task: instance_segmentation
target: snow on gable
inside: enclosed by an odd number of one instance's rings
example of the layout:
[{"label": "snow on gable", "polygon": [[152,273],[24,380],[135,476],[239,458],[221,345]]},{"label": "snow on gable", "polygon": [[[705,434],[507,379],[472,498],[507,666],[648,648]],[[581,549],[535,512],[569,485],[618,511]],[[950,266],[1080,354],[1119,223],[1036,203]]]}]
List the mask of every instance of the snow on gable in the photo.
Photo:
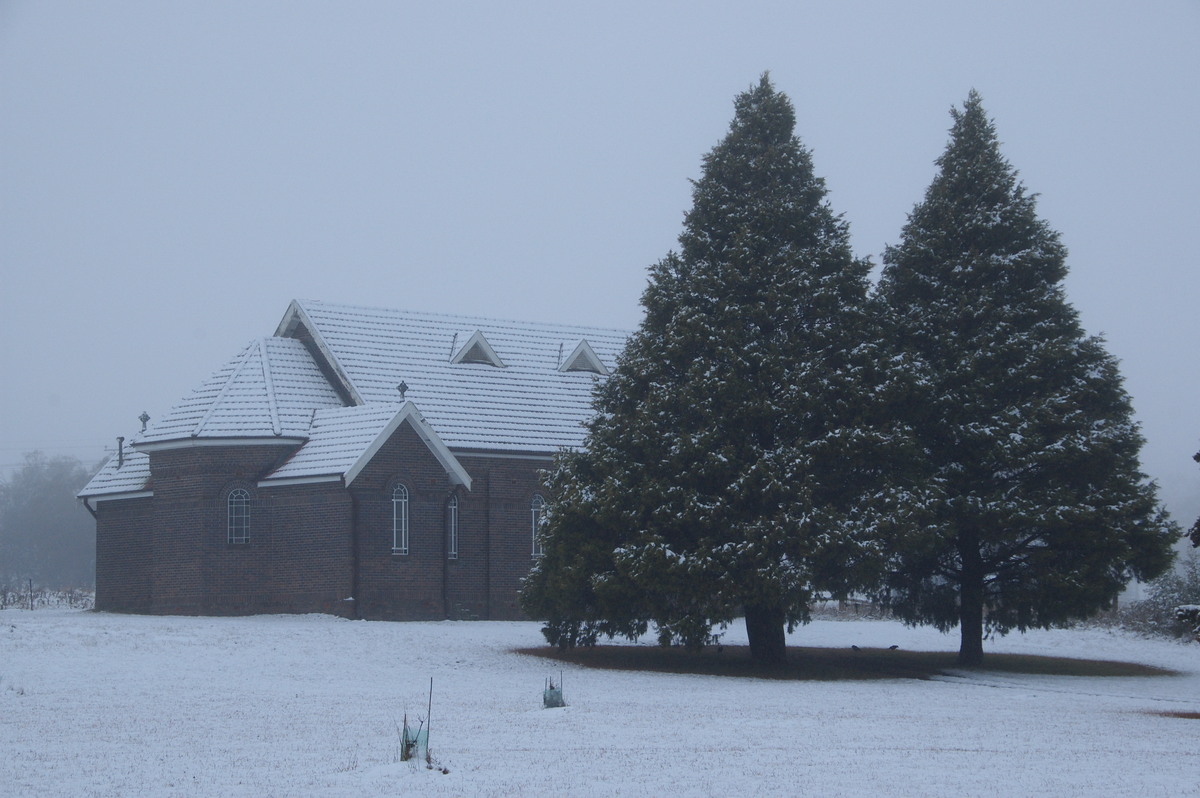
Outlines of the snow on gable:
[{"label": "snow on gable", "polygon": [[293,300],[290,304],[275,332],[275,337],[300,340],[309,348],[317,364],[323,371],[335,390],[345,399],[344,405],[357,405],[365,403],[350,378],[341,367],[317,328],[308,317],[300,302]]},{"label": "snow on gable", "polygon": [[610,373],[586,339],[581,339],[579,343],[558,369],[563,372],[581,371],[594,373],[607,377]]},{"label": "snow on gable", "polygon": [[[615,363],[628,335],[625,331],[569,325],[555,325],[332,304],[315,301],[297,301],[289,314],[303,314],[314,337],[323,341],[338,370],[355,386],[364,404],[397,402],[397,384],[406,383],[406,398],[415,402],[446,445],[454,449],[552,453],[560,448],[580,446],[584,436],[583,424],[592,414],[591,395],[595,372],[562,371],[564,341],[586,341],[600,364]],[[450,362],[455,355],[466,352],[476,332],[499,357],[504,368],[485,368]]]},{"label": "snow on gable", "polygon": [[485,364],[499,368],[506,368],[504,363],[481,331],[477,330],[465,340],[467,341],[449,361],[454,364],[466,363]]},{"label": "snow on gable", "polygon": [[472,479],[412,402],[384,403],[356,407],[318,410],[313,415],[307,442],[283,465],[261,481],[259,486],[266,487],[338,478],[349,486],[402,423],[409,423],[446,471],[452,484],[461,484],[470,490]]}]

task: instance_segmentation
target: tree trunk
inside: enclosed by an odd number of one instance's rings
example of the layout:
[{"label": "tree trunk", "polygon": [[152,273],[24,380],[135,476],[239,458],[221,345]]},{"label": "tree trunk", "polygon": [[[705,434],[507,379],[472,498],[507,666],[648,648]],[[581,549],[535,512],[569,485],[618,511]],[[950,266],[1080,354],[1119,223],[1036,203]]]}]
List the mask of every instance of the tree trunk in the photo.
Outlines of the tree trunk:
[{"label": "tree trunk", "polygon": [[745,620],[752,660],[759,665],[780,665],[786,663],[786,639],[785,632],[786,616],[784,610],[779,607],[759,605],[746,605],[745,610]]},{"label": "tree trunk", "polygon": [[963,570],[960,583],[959,598],[960,648],[957,660],[958,665],[966,667],[980,667],[983,661],[983,643],[984,580],[979,552],[963,551]]}]

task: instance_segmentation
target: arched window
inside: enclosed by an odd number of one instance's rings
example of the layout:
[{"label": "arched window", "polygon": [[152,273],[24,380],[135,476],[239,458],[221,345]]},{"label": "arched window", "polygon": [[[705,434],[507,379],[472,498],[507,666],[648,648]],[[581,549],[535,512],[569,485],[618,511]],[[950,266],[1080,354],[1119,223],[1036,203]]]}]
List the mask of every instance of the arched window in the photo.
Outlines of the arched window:
[{"label": "arched window", "polygon": [[541,542],[539,538],[539,528],[544,514],[545,502],[544,498],[539,494],[534,494],[531,501],[531,506],[532,554],[534,557],[543,555],[543,550]]},{"label": "arched window", "polygon": [[250,526],[250,493],[246,490],[239,487],[230,491],[227,498],[227,542],[231,544],[245,544],[249,542]]},{"label": "arched window", "polygon": [[446,506],[446,515],[447,555],[448,559],[457,559],[458,555],[458,513],[459,503],[457,495],[451,495]]},{"label": "arched window", "polygon": [[393,554],[407,555],[409,551],[409,491],[404,485],[396,485],[392,491],[392,510]]}]

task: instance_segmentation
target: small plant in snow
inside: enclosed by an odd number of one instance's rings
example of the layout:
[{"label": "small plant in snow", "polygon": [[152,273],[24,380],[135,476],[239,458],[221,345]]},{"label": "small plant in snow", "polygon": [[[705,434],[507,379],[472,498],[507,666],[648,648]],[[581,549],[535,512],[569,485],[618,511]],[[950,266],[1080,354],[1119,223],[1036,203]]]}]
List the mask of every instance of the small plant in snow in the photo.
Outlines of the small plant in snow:
[{"label": "small plant in snow", "polygon": [[544,708],[558,708],[566,706],[563,694],[561,672],[560,675],[560,680],[557,687],[551,676],[547,681],[543,693],[543,702]]}]

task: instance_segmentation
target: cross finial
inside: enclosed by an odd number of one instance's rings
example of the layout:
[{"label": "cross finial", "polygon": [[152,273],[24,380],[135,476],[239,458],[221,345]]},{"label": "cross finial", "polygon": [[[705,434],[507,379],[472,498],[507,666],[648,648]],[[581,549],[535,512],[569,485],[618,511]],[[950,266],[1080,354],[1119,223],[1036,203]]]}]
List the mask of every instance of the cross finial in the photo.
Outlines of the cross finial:
[{"label": "cross finial", "polygon": [[397,390],[399,391],[402,401],[405,399],[405,396],[408,389],[408,385],[402,380],[397,386]]},{"label": "cross finial", "polygon": [[144,432],[151,417],[149,415],[146,411],[142,411],[144,412],[137,418],[142,423],[142,427],[141,431]]}]

